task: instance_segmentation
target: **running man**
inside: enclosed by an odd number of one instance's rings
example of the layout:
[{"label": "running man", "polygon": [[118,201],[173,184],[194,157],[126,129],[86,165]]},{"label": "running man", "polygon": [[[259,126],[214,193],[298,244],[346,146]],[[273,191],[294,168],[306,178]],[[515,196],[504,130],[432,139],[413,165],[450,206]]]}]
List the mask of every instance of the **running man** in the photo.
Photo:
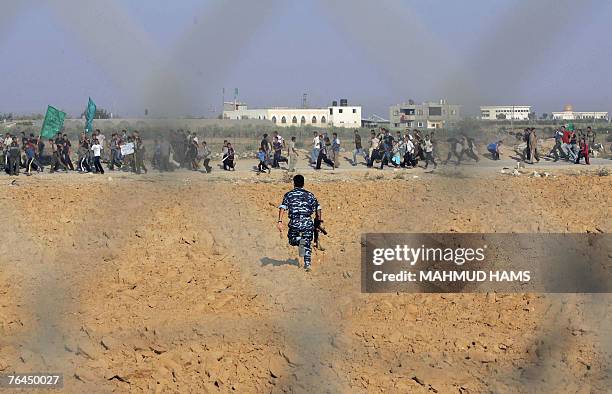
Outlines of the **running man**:
[{"label": "running man", "polygon": [[425,138],[423,145],[423,149],[425,153],[425,167],[423,168],[427,169],[430,162],[432,162],[434,166],[434,169],[437,168],[437,164],[435,161],[433,154],[433,145],[430,139],[430,135],[426,135]]},{"label": "running man", "polygon": [[282,234],[284,212],[288,210],[288,240],[290,245],[295,246],[299,246],[299,256],[304,258],[304,269],[309,273],[311,269],[311,245],[314,235],[314,222],[311,217],[314,212],[316,219],[322,222],[321,215],[321,208],[315,196],[310,192],[304,189],[304,178],[301,174],[293,176],[294,189],[285,194],[282,203],[279,207],[279,211],[277,227]]},{"label": "running man", "polygon": [[355,129],[354,132],[354,139],[355,149],[353,152],[353,161],[352,165],[355,166],[357,165],[357,161],[356,159],[358,154],[363,156],[367,164],[368,162],[368,156],[365,150],[364,149],[363,150],[361,137],[359,133],[359,130]]}]

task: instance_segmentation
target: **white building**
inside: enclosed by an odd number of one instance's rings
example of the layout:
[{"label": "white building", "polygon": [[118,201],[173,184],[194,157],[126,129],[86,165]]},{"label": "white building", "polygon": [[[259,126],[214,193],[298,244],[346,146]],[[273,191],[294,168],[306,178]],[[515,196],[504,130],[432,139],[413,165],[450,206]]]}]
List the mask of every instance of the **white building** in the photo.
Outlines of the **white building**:
[{"label": "white building", "polygon": [[302,126],[307,125],[355,128],[361,127],[361,106],[349,106],[346,100],[341,100],[340,105],[334,101],[332,105],[325,108],[292,108],[282,107],[258,109],[249,109],[245,103],[233,102],[224,102],[223,119],[254,119],[269,120],[273,123],[280,126]]},{"label": "white building", "polygon": [[573,111],[572,105],[566,105],[563,112],[553,112],[551,117],[555,120],[602,120],[609,121],[609,116],[608,112],[601,111],[597,112],[581,112]]},{"label": "white building", "polygon": [[482,120],[515,120],[520,121],[525,120],[529,120],[529,115],[531,112],[531,106],[516,105],[510,106],[480,106]]}]

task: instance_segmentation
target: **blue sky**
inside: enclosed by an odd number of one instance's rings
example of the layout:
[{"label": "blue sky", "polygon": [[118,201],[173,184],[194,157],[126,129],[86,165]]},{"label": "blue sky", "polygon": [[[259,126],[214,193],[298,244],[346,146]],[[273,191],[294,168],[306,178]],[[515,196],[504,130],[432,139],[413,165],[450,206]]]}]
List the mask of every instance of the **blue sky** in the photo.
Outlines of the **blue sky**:
[{"label": "blue sky", "polygon": [[[577,110],[612,110],[612,53],[610,49],[612,2],[602,0],[578,2],[545,0],[399,1],[368,2],[361,8],[351,6],[352,2],[341,2],[332,7],[327,1],[277,1],[260,11],[239,2],[109,0],[113,13],[100,12],[89,2],[58,1],[49,3],[8,0],[16,5],[12,18],[0,18],[0,73],[3,77],[0,112],[43,112],[48,103],[74,114],[81,112],[89,95],[101,106],[123,116],[139,116],[149,107],[179,103],[185,114],[212,116],[220,107],[222,86],[228,98],[238,86],[241,99],[253,106],[280,105],[300,105],[302,93],[307,92],[311,106],[325,105],[335,99],[348,98],[350,102],[362,104],[366,114],[377,113],[386,117],[390,105],[410,99],[421,101],[443,98],[465,105],[468,112],[474,112],[479,104],[532,104],[539,113],[560,110],[565,103],[572,103]],[[79,9],[81,3],[89,3],[88,10]]]}]

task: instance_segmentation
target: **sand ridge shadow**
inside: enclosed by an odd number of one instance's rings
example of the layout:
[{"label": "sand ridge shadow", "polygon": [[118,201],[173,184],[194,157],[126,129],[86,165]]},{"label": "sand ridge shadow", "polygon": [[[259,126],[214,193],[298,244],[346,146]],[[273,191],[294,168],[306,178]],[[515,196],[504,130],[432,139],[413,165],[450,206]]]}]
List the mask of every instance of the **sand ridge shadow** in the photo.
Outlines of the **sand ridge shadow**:
[{"label": "sand ridge shadow", "polygon": [[276,267],[284,265],[289,265],[297,267],[299,267],[299,263],[298,259],[292,259],[280,260],[274,259],[267,257],[263,257],[260,261],[261,265],[264,266],[271,265]]}]

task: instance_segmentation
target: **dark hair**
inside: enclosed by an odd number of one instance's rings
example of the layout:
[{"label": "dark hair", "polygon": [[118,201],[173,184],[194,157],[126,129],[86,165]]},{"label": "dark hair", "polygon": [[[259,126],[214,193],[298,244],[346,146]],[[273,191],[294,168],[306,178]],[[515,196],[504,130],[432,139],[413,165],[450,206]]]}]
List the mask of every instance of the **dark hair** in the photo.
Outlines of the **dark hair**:
[{"label": "dark hair", "polygon": [[303,176],[298,174],[299,175],[295,175],[293,178],[294,187],[303,187],[304,185],[304,178]]}]

